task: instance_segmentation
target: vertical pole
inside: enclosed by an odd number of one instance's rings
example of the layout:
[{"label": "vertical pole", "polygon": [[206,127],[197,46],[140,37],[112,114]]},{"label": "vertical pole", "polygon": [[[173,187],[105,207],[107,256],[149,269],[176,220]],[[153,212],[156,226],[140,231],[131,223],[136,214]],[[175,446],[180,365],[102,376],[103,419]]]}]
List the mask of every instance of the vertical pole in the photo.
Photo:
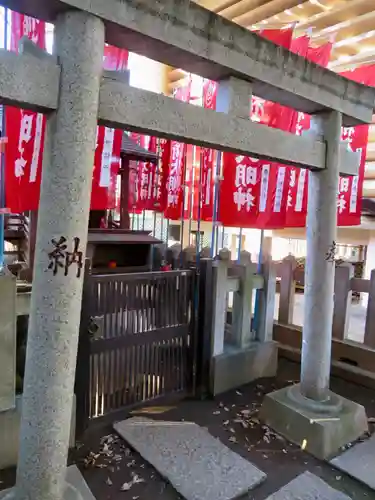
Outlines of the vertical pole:
[{"label": "vertical pole", "polygon": [[318,401],[325,401],[329,396],[329,385],[331,358],[332,324],[333,316],[336,237],[337,231],[337,193],[339,178],[339,150],[342,122],[342,114],[336,111],[332,111],[316,118],[316,123],[323,133],[324,140],[327,145],[326,162],[326,168],[321,171],[309,171],[307,228],[307,250],[305,276],[305,296],[301,375],[301,392],[305,397]]},{"label": "vertical pole", "polygon": [[188,245],[189,247],[191,243],[191,239],[192,223],[193,218],[194,196],[194,192],[195,170],[195,164],[196,148],[197,147],[193,146],[193,162],[191,172],[191,186],[192,186],[191,190],[189,194],[190,211],[189,216],[189,224],[188,233],[189,231],[188,240]]},{"label": "vertical pole", "polygon": [[27,349],[17,474],[15,497],[19,499],[40,500],[61,500],[64,493],[77,352],[79,326],[80,322],[84,269],[80,265],[86,249],[92,175],[96,134],[98,106],[104,44],[104,24],[99,18],[82,11],[71,10],[59,15],[56,20],[56,52],[62,68],[59,96],[59,109],[48,116],[40,202]]},{"label": "vertical pole", "polygon": [[[182,183],[183,187],[182,196],[183,194],[182,203],[181,225],[181,236],[180,240],[181,244],[180,261],[180,266],[183,267],[183,253],[184,237],[185,215],[185,198],[186,190],[185,192],[186,172],[186,146],[185,149],[185,154],[183,162],[183,174]],[[189,234],[189,238],[190,240],[190,236]]]},{"label": "vertical pole", "polygon": [[239,239],[238,248],[237,259],[238,264],[240,261],[242,246],[242,236],[243,228],[240,228],[238,237]]},{"label": "vertical pole", "polygon": [[[262,290],[257,289],[256,292],[254,312],[253,325],[253,331],[258,332],[259,323],[260,303],[261,296]],[[257,270],[257,274],[260,274],[262,266],[263,254],[264,231],[263,228],[260,233],[260,243],[258,259]]]},{"label": "vertical pole", "polygon": [[201,230],[202,196],[202,181],[203,159],[203,152],[201,148],[200,158],[199,179],[198,187],[199,186],[198,206],[197,223],[197,228],[196,251],[196,262],[198,268],[201,248]]},{"label": "vertical pole", "polygon": [[225,228],[226,227],[222,226],[222,233],[221,248],[222,249],[224,248],[225,232]]},{"label": "vertical pole", "polygon": [[[1,153],[0,178],[0,208],[5,208],[5,153],[3,150]],[[4,266],[4,257],[5,235],[5,226],[4,222],[5,217],[4,214],[0,214],[0,273]],[[4,49],[7,50],[8,28],[8,10],[9,9],[5,8],[4,13]],[[6,138],[5,111],[5,106],[3,106],[2,125],[2,139]]]},{"label": "vertical pole", "polygon": [[156,236],[156,225],[157,215],[155,211],[154,210],[153,219],[153,229],[152,234],[155,238]]},{"label": "vertical pole", "polygon": [[218,235],[217,214],[218,210],[220,178],[222,153],[219,151],[217,151],[216,166],[216,170],[214,184],[214,196],[213,219],[212,225],[211,248],[211,258],[217,255],[218,251]]}]

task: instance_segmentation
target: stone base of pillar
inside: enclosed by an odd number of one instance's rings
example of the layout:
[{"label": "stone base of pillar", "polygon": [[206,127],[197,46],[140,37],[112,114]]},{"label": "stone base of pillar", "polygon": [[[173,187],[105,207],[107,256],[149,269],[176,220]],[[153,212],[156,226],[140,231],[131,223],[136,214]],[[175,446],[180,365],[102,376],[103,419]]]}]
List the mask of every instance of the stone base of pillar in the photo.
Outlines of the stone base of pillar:
[{"label": "stone base of pillar", "polygon": [[[81,473],[77,467],[74,465],[67,468],[66,487],[64,495],[62,500],[95,500],[95,498],[88,486]],[[0,500],[24,500],[23,498],[19,498],[16,493],[16,490],[7,490],[0,493]]]},{"label": "stone base of pillar", "polygon": [[316,457],[325,460],[332,457],[339,452],[340,448],[357,439],[368,430],[368,422],[364,407],[331,392],[328,401],[324,403],[319,403],[308,399],[301,395],[299,384],[270,393],[266,395],[260,412],[260,419],[273,430],[299,446]]},{"label": "stone base of pillar", "polygon": [[211,364],[210,393],[214,396],[249,383],[259,378],[268,377],[274,377],[277,371],[278,357],[278,350],[277,343],[272,341],[266,342],[258,342],[254,341],[246,348],[240,348],[232,346],[225,346],[224,353],[212,357]]}]

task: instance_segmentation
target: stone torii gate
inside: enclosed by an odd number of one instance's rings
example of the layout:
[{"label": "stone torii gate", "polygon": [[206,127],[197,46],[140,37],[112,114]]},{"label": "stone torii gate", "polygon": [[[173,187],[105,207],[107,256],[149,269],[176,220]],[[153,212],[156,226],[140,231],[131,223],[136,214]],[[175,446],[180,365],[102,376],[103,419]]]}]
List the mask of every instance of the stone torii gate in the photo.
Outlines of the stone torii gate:
[{"label": "stone torii gate", "polygon": [[[367,425],[363,408],[343,400],[329,392],[329,385],[334,269],[333,255],[336,237],[336,196],[339,173],[356,176],[360,158],[340,143],[341,127],[371,122],[375,98],[375,90],[347,80],[313,64],[186,0],[0,0],[1,5],[55,24],[56,30],[55,55],[50,57],[25,43],[22,55],[0,52],[0,102],[42,112],[47,115],[47,135],[45,147],[24,390],[19,459],[16,486],[6,497],[21,500],[60,500],[73,494],[65,485],[70,415],[72,406],[83,276],[81,265],[86,245],[92,172],[97,121],[105,125],[176,139],[184,142],[295,165],[310,170],[308,219],[305,317],[301,385],[280,394],[271,394],[266,398],[264,419],[297,443],[314,426],[319,449],[329,453],[364,431]],[[206,110],[128,86],[119,74],[102,71],[104,41],[221,82],[217,110]],[[299,137],[251,122],[249,118],[251,93],[316,116],[316,134],[308,137]],[[325,449],[323,443],[334,424],[336,437]],[[286,424],[288,420],[298,423],[298,430]],[[318,454],[308,440],[306,448]]]}]

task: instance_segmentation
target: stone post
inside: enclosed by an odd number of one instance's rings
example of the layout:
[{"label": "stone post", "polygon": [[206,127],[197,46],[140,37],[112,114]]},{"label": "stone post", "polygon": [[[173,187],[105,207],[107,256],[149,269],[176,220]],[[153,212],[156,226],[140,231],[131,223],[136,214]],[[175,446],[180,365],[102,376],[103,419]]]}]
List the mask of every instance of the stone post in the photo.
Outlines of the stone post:
[{"label": "stone post", "polygon": [[324,116],[315,119],[318,130],[322,134],[327,146],[326,168],[319,172],[309,171],[308,209],[306,238],[307,242],[307,251],[305,273],[305,291],[301,373],[301,392],[305,397],[318,401],[325,401],[328,397],[331,359],[332,325],[334,297],[335,256],[337,228],[337,194],[339,178],[339,149],[341,136],[342,118],[341,114],[337,112],[332,112]]},{"label": "stone post", "polygon": [[81,308],[83,277],[83,264],[86,247],[96,132],[98,104],[104,45],[104,25],[100,19],[80,11],[69,11],[56,18],[56,53],[62,68],[60,87],[59,109],[48,117],[47,136],[43,169],[31,305],[23,401],[19,458],[16,486],[10,497],[22,500],[60,500],[64,494],[71,412],[73,399],[78,336]]},{"label": "stone post", "polygon": [[252,309],[252,301],[254,282],[254,277],[256,270],[256,264],[252,264],[251,259],[251,254],[246,251],[241,251],[240,256],[239,269],[240,267],[240,290],[234,294],[233,307],[232,327],[234,331],[236,346],[242,349],[247,349],[253,340],[254,340],[251,327]]},{"label": "stone post", "polygon": [[214,284],[213,288],[214,304],[212,318],[212,333],[213,331],[211,351],[212,356],[217,356],[223,353],[224,349],[224,337],[227,309],[227,289],[228,269],[230,262],[230,251],[227,249],[222,249],[219,253],[218,259],[214,263]]}]

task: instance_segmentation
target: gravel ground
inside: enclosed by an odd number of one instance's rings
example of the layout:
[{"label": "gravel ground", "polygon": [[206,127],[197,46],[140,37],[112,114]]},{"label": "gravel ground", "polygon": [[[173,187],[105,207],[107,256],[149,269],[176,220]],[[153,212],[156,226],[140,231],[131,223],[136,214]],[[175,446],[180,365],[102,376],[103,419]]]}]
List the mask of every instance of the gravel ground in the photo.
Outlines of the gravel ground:
[{"label": "gravel ground", "polygon": [[[364,500],[375,498],[375,493],[328,465],[313,458],[298,447],[287,442],[262,425],[256,417],[264,394],[273,390],[298,381],[299,365],[281,359],[278,378],[262,380],[243,387],[236,391],[231,391],[214,400],[197,401],[187,400],[168,407],[164,413],[144,415],[150,418],[177,421],[193,421],[207,428],[211,434],[219,438],[232,449],[250,461],[268,475],[266,482],[242,498],[257,500],[263,500],[298,475],[307,470],[321,477],[333,487],[346,493],[354,500]],[[93,426],[71,454],[70,461],[78,465],[97,500],[176,500],[180,497],[166,481],[136,453],[129,449],[125,442],[114,433],[110,424]],[[334,378],[332,378],[332,390],[365,406],[371,422],[375,420],[375,392]],[[15,476],[15,470],[0,471],[0,489],[13,485]],[[125,413],[116,416],[116,420],[121,420],[130,415]],[[371,431],[375,431],[374,425],[370,423]]]}]

